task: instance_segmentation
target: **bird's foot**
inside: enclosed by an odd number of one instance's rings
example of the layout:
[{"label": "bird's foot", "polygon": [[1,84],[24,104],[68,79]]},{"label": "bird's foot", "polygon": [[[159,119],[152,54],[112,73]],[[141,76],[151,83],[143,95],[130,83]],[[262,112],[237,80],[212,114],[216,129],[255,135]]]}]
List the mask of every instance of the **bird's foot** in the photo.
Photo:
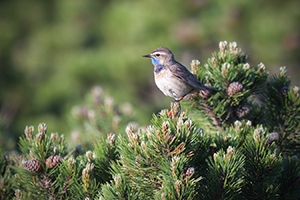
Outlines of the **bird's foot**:
[{"label": "bird's foot", "polygon": [[183,98],[184,97],[180,97],[178,100],[174,100],[177,101],[179,104],[179,100],[180,102]]}]

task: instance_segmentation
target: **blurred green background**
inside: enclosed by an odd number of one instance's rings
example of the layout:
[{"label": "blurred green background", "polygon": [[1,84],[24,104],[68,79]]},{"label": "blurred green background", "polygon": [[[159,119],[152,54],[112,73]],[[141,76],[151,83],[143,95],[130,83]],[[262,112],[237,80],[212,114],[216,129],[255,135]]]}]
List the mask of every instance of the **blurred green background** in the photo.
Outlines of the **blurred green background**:
[{"label": "blurred green background", "polygon": [[150,61],[140,56],[149,53],[159,46],[166,46],[172,50],[176,59],[188,67],[192,59],[199,59],[203,65],[217,48],[220,40],[236,41],[245,53],[250,55],[249,64],[256,64],[263,62],[271,73],[277,73],[280,66],[287,66],[294,85],[299,85],[300,41],[300,0],[270,0],[264,1],[242,0],[238,1],[228,0],[153,0],[149,1],[131,0],[100,0],[96,1],[86,0],[49,0],[39,1],[31,0],[23,1],[11,0],[9,1],[0,1],[0,148],[4,150],[17,149],[18,137],[22,134],[26,125],[32,125],[36,127],[41,122],[45,122],[48,127],[48,131],[68,134],[73,130],[70,122],[72,106],[83,103],[86,94],[90,92],[92,86],[101,85],[106,93],[113,97],[119,102],[131,102],[140,125],[147,125],[152,113],[168,107],[172,99],[164,96],[156,87],[153,80],[153,68]]}]

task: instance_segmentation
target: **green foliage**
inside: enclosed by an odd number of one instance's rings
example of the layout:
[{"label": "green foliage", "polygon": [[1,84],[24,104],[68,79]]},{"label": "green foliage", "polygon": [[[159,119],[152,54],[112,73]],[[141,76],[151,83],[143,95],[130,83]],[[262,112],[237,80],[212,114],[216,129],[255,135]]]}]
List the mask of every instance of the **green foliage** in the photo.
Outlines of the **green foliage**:
[{"label": "green foliage", "polygon": [[13,195],[11,187],[12,187],[12,184],[10,180],[12,175],[9,166],[12,163],[7,162],[6,157],[8,157],[8,155],[7,153],[3,155],[3,153],[0,148],[0,156],[1,154],[0,161],[0,198],[3,199],[11,199]]},{"label": "green foliage", "polygon": [[[133,195],[138,195],[140,199],[158,199],[162,198],[171,199],[192,199],[196,194],[195,188],[197,182],[201,179],[199,174],[203,173],[206,165],[205,160],[209,155],[208,151],[210,142],[209,136],[204,134],[202,130],[194,126],[191,120],[183,113],[178,117],[174,118],[168,115],[168,111],[164,110],[157,116],[153,116],[152,123],[145,130],[137,129],[131,125],[126,128],[127,138],[119,138],[117,146],[121,155],[118,166],[116,163],[114,173],[120,182],[124,181],[124,177],[130,177],[130,179],[125,179],[128,186],[134,191]],[[126,195],[122,189],[116,188],[113,191],[111,185],[105,185],[102,194],[104,199],[108,199],[114,194],[118,194],[118,199],[123,199]],[[115,177],[112,184],[119,185]],[[108,194],[106,193],[112,191]]]},{"label": "green foliage", "polygon": [[277,181],[280,174],[281,168],[281,163],[282,159],[278,152],[279,151],[275,144],[268,141],[265,131],[262,127],[257,127],[254,131],[252,138],[247,138],[244,147],[244,153],[246,157],[245,164],[245,168],[244,179],[245,177],[244,194],[245,198],[252,199],[275,199],[278,195],[278,185]]},{"label": "green foliage", "polygon": [[109,172],[110,163],[117,159],[117,154],[115,151],[115,138],[111,133],[107,140],[101,140],[95,147],[95,152],[90,151],[82,152],[80,144],[67,153],[66,149],[65,139],[63,135],[59,136],[57,133],[47,134],[47,126],[41,123],[38,128],[38,134],[33,134],[34,130],[33,126],[26,127],[24,136],[20,139],[20,148],[23,155],[9,154],[6,159],[9,165],[1,165],[2,172],[1,180],[5,184],[5,188],[6,193],[2,193],[3,199],[11,197],[15,191],[25,199],[33,199],[37,198],[50,199],[83,199],[87,197],[93,199],[98,192],[99,185],[104,183],[111,179]]},{"label": "green foliage", "polygon": [[95,171],[94,171],[97,182],[102,183],[108,182],[112,178],[110,172],[111,163],[119,159],[119,155],[116,149],[115,142],[116,138],[115,134],[110,133],[107,138],[106,140],[102,139],[100,139],[96,145],[94,147],[95,154],[97,159],[95,159]]},{"label": "green foliage", "polygon": [[299,173],[300,169],[300,164],[297,156],[291,156],[293,157],[288,157],[283,160],[282,165],[282,169],[278,182],[281,183],[280,186],[279,190],[281,191],[280,196],[281,199],[295,199],[299,198],[299,195],[297,191],[299,191],[300,189]]},{"label": "green foliage", "polygon": [[[262,62],[253,66],[247,63],[247,57],[238,47],[236,42],[230,42],[228,46],[226,41],[219,42],[219,52],[213,53],[213,57],[202,67],[199,66],[199,62],[193,61],[191,64],[193,73],[198,75],[199,80],[221,91],[217,93],[212,93],[207,91],[192,95],[189,99],[192,103],[185,103],[187,108],[192,111],[192,116],[198,110],[208,118],[210,123],[217,127],[218,131],[222,132],[228,127],[233,124],[238,120],[250,120],[254,126],[261,124],[266,127],[272,132],[271,136],[281,148],[281,152],[291,156],[295,154],[299,156],[299,128],[300,124],[299,117],[300,106],[299,93],[299,89],[296,85],[293,89],[290,89],[291,80],[287,75],[287,70],[284,66],[280,68],[280,73],[278,76],[274,75],[270,76]],[[207,120],[197,120],[199,126],[206,127]]]},{"label": "green foliage", "polygon": [[92,87],[91,94],[88,94],[84,105],[74,106],[72,110],[72,119],[73,129],[71,135],[72,140],[68,144],[75,145],[80,143],[83,148],[88,149],[92,148],[93,143],[109,133],[114,134],[122,133],[128,123],[134,121],[135,115],[132,105],[129,103],[117,104],[113,97],[104,94],[102,87],[98,86]]},{"label": "green foliage", "polygon": [[33,134],[34,128],[33,126],[26,127],[24,132],[25,134],[25,138],[24,136],[20,138],[20,149],[24,156],[25,155],[30,155],[30,156],[40,160],[41,162],[45,162],[45,159],[50,156],[55,154],[58,155],[66,155],[65,142],[64,134],[59,137],[57,133],[51,133],[51,135],[47,134],[47,128],[46,124],[42,123],[38,125],[38,133],[35,135]]},{"label": "green foliage", "polygon": [[140,127],[134,122],[128,123],[133,119],[132,109],[128,113],[109,98],[103,97],[99,87],[93,89],[85,106],[76,107],[73,111],[74,121],[74,130],[79,129],[82,133],[81,137],[90,137],[86,139],[80,139],[89,150],[83,151],[80,144],[68,150],[65,137],[56,133],[48,134],[46,124],[40,124],[36,135],[32,126],[27,127],[19,143],[21,154],[6,153],[4,158],[0,160],[1,165],[0,190],[2,199],[35,199],[39,198],[48,199],[186,199],[299,199],[300,179],[299,140],[299,87],[291,87],[285,68],[281,68],[278,76],[274,75],[270,77],[263,64],[251,66],[247,62],[247,58],[234,42],[228,45],[224,40],[220,45],[220,50],[201,68],[198,61],[192,61],[192,71],[202,81],[220,90],[220,92],[201,91],[191,95],[182,102],[185,112],[181,112],[181,105],[177,102],[171,102],[171,110],[166,109],[153,115],[149,125]]},{"label": "green foliage", "polygon": [[290,86],[291,80],[287,75],[287,71],[286,67],[280,67],[280,74],[277,76],[275,75],[270,78],[267,84],[267,92],[263,96],[262,100],[264,103],[264,111],[268,117],[265,123],[268,128],[272,131],[278,135],[277,143],[285,154],[291,155],[295,154],[299,156],[300,149],[299,136],[300,119],[299,117],[300,113],[300,109],[299,88],[296,86],[292,88]]},{"label": "green foliage", "polygon": [[70,1],[66,0],[59,1],[47,0],[40,1],[32,0],[20,1],[0,1],[0,104],[0,145],[3,151],[17,149],[18,139],[25,124],[37,124],[44,120],[54,131],[67,134],[72,131],[73,125],[68,126],[68,120],[70,116],[70,107],[79,103],[86,92],[94,85],[100,85],[119,102],[131,102],[134,106],[139,124],[148,124],[152,114],[168,106],[170,99],[165,97],[154,85],[153,80],[152,68],[148,61],[142,59],[141,55],[145,54],[159,46],[166,46],[172,50],[178,61],[187,65],[191,58],[199,58],[202,62],[208,58],[220,39],[235,40],[242,46],[251,57],[251,62],[258,63],[263,60],[268,70],[272,71],[284,62],[292,73],[293,84],[299,84],[299,50],[300,16],[299,11],[300,1],[296,0],[283,1],[221,0],[168,0],[162,1],[158,0],[146,1],[134,0],[126,1],[112,0],[88,1],[74,0]]},{"label": "green foliage", "polygon": [[241,192],[241,187],[243,184],[243,174],[241,171],[244,165],[245,159],[241,152],[237,153],[232,146],[229,146],[226,153],[222,150],[219,151],[207,160],[208,164],[208,168],[206,169],[206,173],[205,177],[206,183],[203,190],[202,195],[203,198],[212,199],[231,199],[235,198],[240,197]]},{"label": "green foliage", "polygon": [[245,56],[237,46],[235,42],[230,43],[228,48],[226,40],[219,43],[220,49],[219,53],[214,53],[212,58],[209,59],[207,64],[202,67],[198,67],[198,76],[201,81],[208,84],[217,89],[221,90],[222,92],[213,95],[207,94],[198,96],[198,101],[194,102],[197,106],[206,108],[208,114],[216,116],[214,121],[220,130],[221,127],[221,121],[224,127],[234,123],[238,119],[243,118],[250,108],[256,106],[256,102],[253,102],[256,94],[261,94],[264,90],[264,85],[268,77],[268,72],[265,71],[265,66],[261,63],[256,66],[251,66],[247,61],[247,56]]}]

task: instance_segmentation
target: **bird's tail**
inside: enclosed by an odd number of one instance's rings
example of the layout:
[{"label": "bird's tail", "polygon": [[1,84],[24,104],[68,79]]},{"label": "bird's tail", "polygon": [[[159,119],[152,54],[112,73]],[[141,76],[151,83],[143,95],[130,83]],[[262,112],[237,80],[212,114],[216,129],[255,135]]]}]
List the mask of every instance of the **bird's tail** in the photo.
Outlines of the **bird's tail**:
[{"label": "bird's tail", "polygon": [[221,92],[221,91],[214,88],[213,88],[207,84],[205,84],[202,86],[202,90],[203,89],[216,92]]}]

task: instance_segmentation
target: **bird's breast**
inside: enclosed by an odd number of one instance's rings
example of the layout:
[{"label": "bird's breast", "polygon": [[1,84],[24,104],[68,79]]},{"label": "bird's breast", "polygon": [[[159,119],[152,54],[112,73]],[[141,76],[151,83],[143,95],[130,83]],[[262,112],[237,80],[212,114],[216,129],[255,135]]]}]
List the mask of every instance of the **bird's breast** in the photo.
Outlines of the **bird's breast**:
[{"label": "bird's breast", "polygon": [[170,70],[166,69],[162,69],[159,73],[156,73],[154,70],[155,78],[155,82],[158,88],[167,96],[173,97],[174,98],[178,98],[184,96],[188,93],[192,91],[193,89],[190,85],[179,79],[175,76],[173,74]]},{"label": "bird's breast", "polygon": [[167,76],[167,71],[165,70],[160,66],[158,68],[157,66],[154,70],[155,79],[159,79],[166,78],[165,76]]}]

